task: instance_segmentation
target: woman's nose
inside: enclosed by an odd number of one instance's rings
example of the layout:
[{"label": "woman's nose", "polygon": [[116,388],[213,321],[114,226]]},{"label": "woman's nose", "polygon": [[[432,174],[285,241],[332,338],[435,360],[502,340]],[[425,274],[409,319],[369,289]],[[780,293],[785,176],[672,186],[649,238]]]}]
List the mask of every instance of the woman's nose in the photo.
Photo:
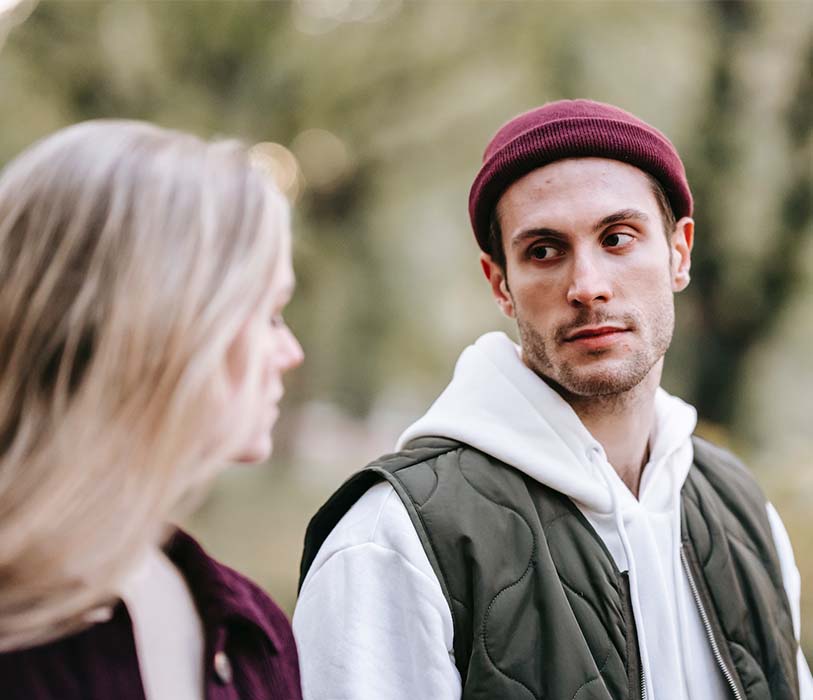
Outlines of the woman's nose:
[{"label": "woman's nose", "polygon": [[304,352],[300,343],[292,331],[287,326],[284,330],[285,335],[284,344],[281,350],[283,355],[282,360],[282,371],[288,371],[298,366],[304,361]]}]

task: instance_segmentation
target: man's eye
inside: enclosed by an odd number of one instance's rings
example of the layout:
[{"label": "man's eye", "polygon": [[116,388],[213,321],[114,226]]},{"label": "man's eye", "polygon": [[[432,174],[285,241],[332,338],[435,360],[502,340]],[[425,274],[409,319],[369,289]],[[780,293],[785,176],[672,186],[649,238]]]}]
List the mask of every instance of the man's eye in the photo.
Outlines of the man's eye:
[{"label": "man's eye", "polygon": [[620,232],[618,233],[613,233],[604,238],[603,243],[606,247],[618,247],[626,244],[633,240],[633,236],[630,234]]},{"label": "man's eye", "polygon": [[270,326],[277,328],[285,326],[285,321],[282,314],[276,314],[270,317]]},{"label": "man's eye", "polygon": [[552,258],[559,254],[559,250],[552,246],[543,245],[534,247],[529,250],[529,257],[536,260],[544,260]]}]

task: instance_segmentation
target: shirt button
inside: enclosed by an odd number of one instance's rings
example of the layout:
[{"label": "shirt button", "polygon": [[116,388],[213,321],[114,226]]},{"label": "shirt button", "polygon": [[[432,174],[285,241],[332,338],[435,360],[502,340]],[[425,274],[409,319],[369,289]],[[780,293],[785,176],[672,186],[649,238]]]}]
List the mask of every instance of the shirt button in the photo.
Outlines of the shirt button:
[{"label": "shirt button", "polygon": [[229,658],[226,653],[222,651],[218,651],[214,656],[214,670],[217,677],[222,684],[229,684],[232,682],[233,674],[232,666]]}]

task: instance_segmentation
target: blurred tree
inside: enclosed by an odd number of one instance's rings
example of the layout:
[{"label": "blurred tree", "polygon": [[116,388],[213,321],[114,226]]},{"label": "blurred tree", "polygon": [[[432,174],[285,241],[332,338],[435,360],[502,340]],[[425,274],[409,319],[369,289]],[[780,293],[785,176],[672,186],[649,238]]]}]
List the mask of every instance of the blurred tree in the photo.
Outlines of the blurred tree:
[{"label": "blurred tree", "polygon": [[[688,360],[667,375],[671,386],[695,401],[703,418],[731,426],[745,360],[755,343],[774,332],[772,321],[794,291],[803,263],[799,252],[810,235],[811,48],[801,55],[799,35],[813,32],[813,12],[803,4],[730,1],[694,5],[619,3],[538,4],[349,2],[65,3],[46,0],[11,35],[0,56],[0,92],[7,107],[0,115],[0,159],[6,158],[37,137],[64,124],[91,117],[130,116],[195,130],[205,135],[236,133],[247,139],[293,145],[307,129],[326,129],[347,153],[348,165],[336,182],[319,185],[318,173],[330,166],[328,152],[312,151],[297,214],[300,289],[290,315],[309,352],[309,372],[296,380],[298,399],[328,398],[359,417],[367,414],[390,385],[433,394],[461,344],[499,321],[480,282],[465,214],[465,192],[484,144],[499,122],[519,110],[550,99],[587,95],[622,104],[664,128],[685,155],[697,203],[698,239],[692,288],[680,304],[689,310],[689,321],[676,338],[672,355]],[[766,143],[776,152],[766,169],[756,159]],[[755,244],[748,228],[761,227],[763,244]],[[767,46],[765,66],[757,64],[759,46]],[[752,224],[744,212],[763,217]]]},{"label": "blurred tree", "polygon": [[[740,76],[743,47],[751,46],[759,29],[758,8],[752,3],[726,0],[710,4],[717,49],[708,81],[706,106],[697,129],[696,147],[689,165],[689,178],[695,194],[696,216],[702,238],[693,255],[693,292],[699,306],[701,320],[697,348],[697,370],[694,380],[694,402],[701,416],[722,425],[730,425],[736,410],[744,363],[753,345],[772,333],[776,318],[801,277],[801,250],[813,231],[811,227],[811,168],[810,136],[813,125],[811,80],[813,75],[813,53],[809,50],[800,69],[797,87],[793,92],[787,118],[776,125],[787,129],[786,173],[788,180],[772,229],[761,232],[769,241],[758,257],[746,258],[730,245],[742,237],[733,229],[742,223],[730,210],[741,203],[741,197],[731,193],[741,182],[742,152],[758,135],[733,128],[748,110],[747,99]],[[767,186],[760,193],[767,200],[774,194]]]}]

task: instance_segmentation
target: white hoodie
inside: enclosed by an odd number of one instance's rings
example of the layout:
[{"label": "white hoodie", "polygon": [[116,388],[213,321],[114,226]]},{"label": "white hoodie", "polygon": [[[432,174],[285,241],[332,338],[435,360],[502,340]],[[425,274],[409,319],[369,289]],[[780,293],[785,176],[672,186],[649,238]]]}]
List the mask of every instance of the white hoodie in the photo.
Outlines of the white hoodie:
[{"label": "white hoodie", "polygon": [[[461,354],[452,381],[426,414],[402,434],[397,447],[420,436],[442,436],[459,440],[512,465],[542,483],[570,497],[603,540],[621,572],[628,569],[648,700],[715,700],[731,697],[715,661],[680,561],[680,491],[693,460],[690,437],[696,425],[696,411],[659,388],[655,402],[655,426],[650,439],[650,455],[636,500],[608,462],[602,446],[592,437],[570,406],[520,360],[519,348],[502,333],[488,333]],[[387,483],[373,487],[351,508],[323,544],[306,577],[292,622],[299,650],[305,700],[415,700],[459,700],[462,686],[453,659],[453,625],[448,605],[404,506]],[[774,508],[767,506],[798,638],[800,581],[788,537]],[[799,667],[804,700],[813,700],[813,681],[800,650]]]}]

